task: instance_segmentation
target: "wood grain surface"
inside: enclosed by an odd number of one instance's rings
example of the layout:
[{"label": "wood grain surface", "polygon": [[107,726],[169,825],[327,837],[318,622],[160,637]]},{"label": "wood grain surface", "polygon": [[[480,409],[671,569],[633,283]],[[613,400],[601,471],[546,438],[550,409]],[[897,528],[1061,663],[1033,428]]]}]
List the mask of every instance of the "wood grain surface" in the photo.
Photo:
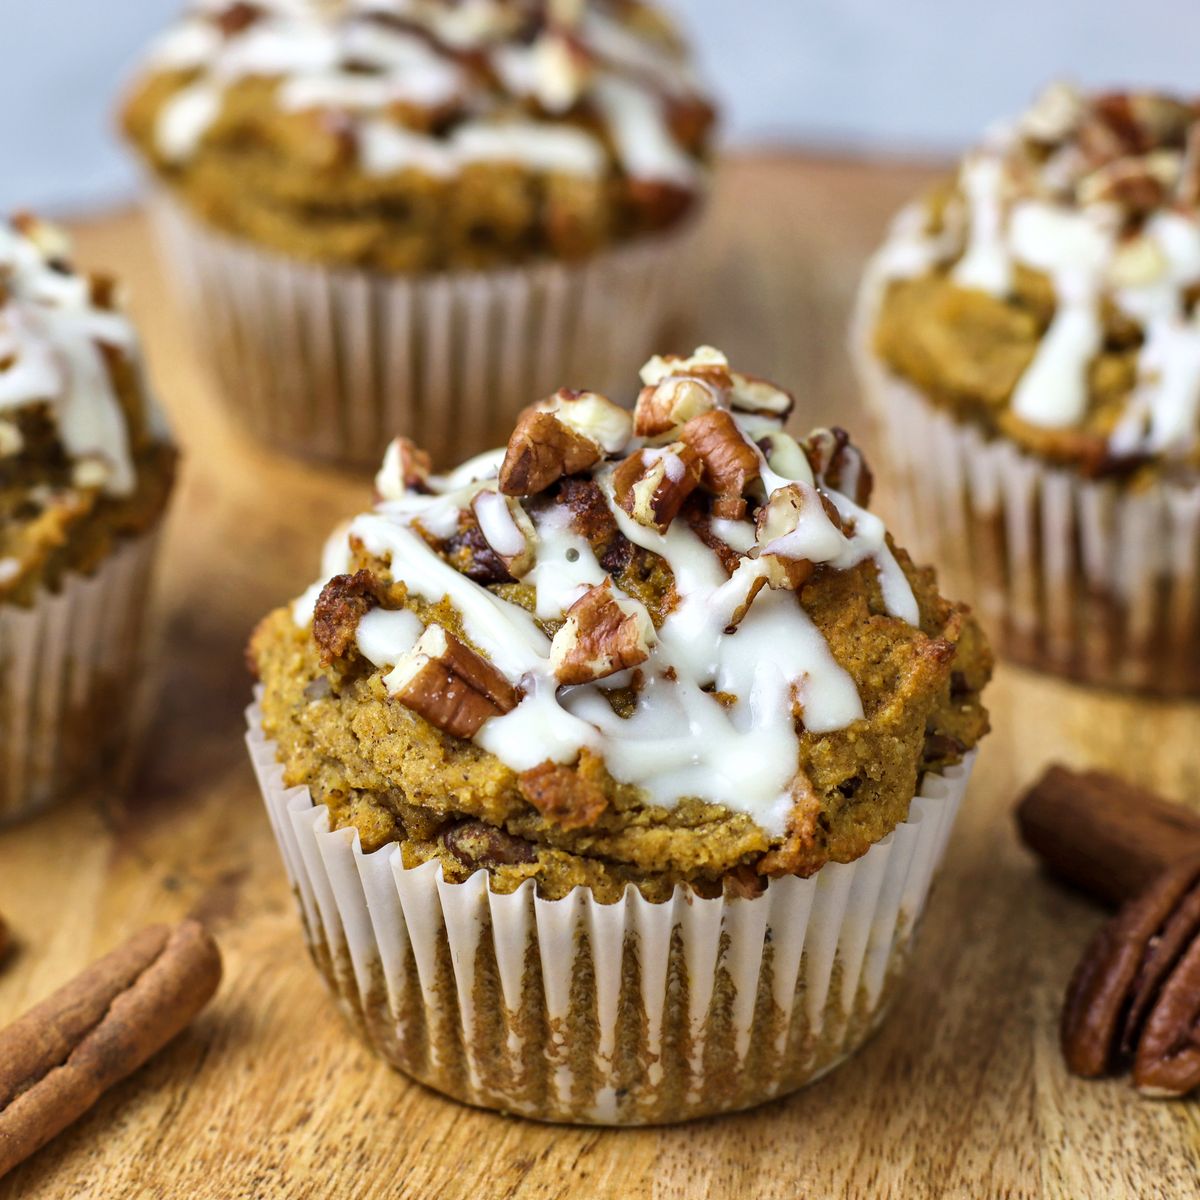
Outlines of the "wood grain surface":
[{"label": "wood grain surface", "polygon": [[[154,653],[156,684],[141,765],[129,787],[83,795],[29,824],[0,832],[0,905],[19,944],[0,974],[0,1021],[17,1015],[141,925],[196,913],[210,923],[224,951],[227,977],[214,1003],[177,1043],[108,1095],[83,1120],[0,1183],[0,1200],[76,1197],[521,1197],[1182,1197],[1200,1194],[1200,1106],[1139,1100],[1122,1081],[1085,1083],[1066,1076],[1056,1046],[1057,1007],[1073,961],[1102,914],[1043,878],[1015,840],[1010,811],[1018,790],[1051,758],[1136,772],[1151,786],[1200,807],[1200,707],[1103,695],[1002,666],[988,695],[995,722],[927,915],[911,975],[882,1031],[850,1063],[803,1093],[747,1114],[674,1128],[611,1132],[547,1127],[459,1107],[382,1066],[349,1033],[311,965],[241,741],[249,682],[240,651],[254,621],[314,578],[319,546],[334,522],[368,500],[368,482],[281,459],[246,443],[219,409],[165,294],[143,220],[129,212],[77,228],[81,260],[116,271],[128,284],[156,380],[187,456],[160,574]],[[787,383],[800,397],[797,425],[832,421],[863,430],[844,352],[844,324],[857,273],[889,214],[930,172],[808,160],[751,158],[726,165],[689,281],[694,316],[666,340],[672,350],[711,340],[747,369]]]}]

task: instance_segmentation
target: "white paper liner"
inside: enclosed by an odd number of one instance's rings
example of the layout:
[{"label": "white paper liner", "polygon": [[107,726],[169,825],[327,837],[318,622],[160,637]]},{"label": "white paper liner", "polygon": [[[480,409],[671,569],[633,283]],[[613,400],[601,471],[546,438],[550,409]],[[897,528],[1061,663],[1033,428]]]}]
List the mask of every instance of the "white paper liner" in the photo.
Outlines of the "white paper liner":
[{"label": "white paper liner", "polygon": [[937,564],[943,593],[971,601],[1003,652],[1020,661],[1091,683],[1169,694],[1200,693],[1200,488],[1157,482],[1133,488],[1111,480],[1092,481],[1028,455],[1005,438],[992,439],[930,403],[914,387],[873,362],[861,372],[872,410],[884,431],[899,510],[892,524],[916,557]]},{"label": "white paper liner", "polygon": [[618,904],[600,904],[582,887],[557,901],[538,898],[531,880],[509,895],[492,894],[484,869],[459,884],[447,882],[435,861],[407,870],[395,844],[364,855],[356,830],[330,830],[327,810],[303,787],[285,788],[274,744],[263,735],[257,703],[247,711],[247,746],[315,957],[344,1009],[384,1057],[423,1082],[470,1103],[550,1120],[625,1125],[678,1120],[741,1108],[784,1094],[828,1071],[860,1045],[879,1022],[901,969],[968,780],[973,760],[926,779],[906,821],[854,863],[827,865],[811,878],[777,878],[755,899],[701,899],[681,885],[668,903],[650,904],[631,886]]},{"label": "white paper liner", "polygon": [[690,240],[686,229],[599,253],[581,264],[551,262],[486,272],[449,272],[407,276],[325,266],[293,260],[207,227],[166,192],[156,189],[149,207],[169,271],[202,356],[212,365],[224,401],[237,420],[264,439],[291,453],[375,468],[389,439],[402,434],[416,440],[440,465],[504,442],[520,409],[563,386],[588,388],[625,400],[639,365],[654,353],[678,275],[678,263]]},{"label": "white paper liner", "polygon": [[158,537],[157,530],[122,544],[89,576],[67,575],[59,592],[41,594],[30,608],[0,605],[0,737],[4,770],[0,776],[0,823],[24,817],[48,805],[118,752],[128,730],[134,687],[138,675],[144,613]]}]

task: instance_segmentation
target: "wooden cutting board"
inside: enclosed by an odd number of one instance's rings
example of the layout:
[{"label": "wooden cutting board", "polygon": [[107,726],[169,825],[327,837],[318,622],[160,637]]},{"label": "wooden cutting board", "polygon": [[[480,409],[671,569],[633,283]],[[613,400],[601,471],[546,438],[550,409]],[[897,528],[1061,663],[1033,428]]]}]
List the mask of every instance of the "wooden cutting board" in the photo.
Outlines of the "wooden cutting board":
[{"label": "wooden cutting board", "polygon": [[[467,1109],[427,1091],[377,1062],[349,1033],[310,963],[241,741],[249,684],[240,651],[254,621],[315,578],[318,549],[334,521],[368,501],[369,483],[281,459],[246,443],[213,402],[205,376],[169,305],[142,218],[130,212],[77,228],[81,261],[115,271],[128,283],[156,381],[187,455],[161,568],[155,657],[158,685],[141,771],[121,795],[81,795],[36,821],[0,833],[0,904],[21,942],[0,976],[0,1020],[9,1020],[140,926],[194,912],[212,924],[224,952],[227,977],[215,1002],[186,1035],[99,1103],[87,1117],[0,1183],[0,1200],[86,1196],[522,1198],[610,1197],[1185,1197],[1200,1193],[1200,1107],[1140,1100],[1121,1082],[1085,1083],[1066,1076],[1056,1046],[1057,1007],[1071,966],[1100,912],[1045,880],[1015,841],[1010,812],[1016,794],[1051,758],[1135,772],[1166,794],[1200,805],[1200,707],[1123,699],[1002,667],[988,696],[995,721],[923,927],[913,969],[882,1032],[847,1065],[803,1093],[747,1114],[676,1128],[623,1131],[553,1128]],[[691,271],[696,317],[667,340],[666,349],[713,341],[748,369],[788,384],[799,394],[798,428],[833,421],[864,431],[846,361],[844,327],[857,273],[889,215],[931,172],[777,157],[729,161]]]}]

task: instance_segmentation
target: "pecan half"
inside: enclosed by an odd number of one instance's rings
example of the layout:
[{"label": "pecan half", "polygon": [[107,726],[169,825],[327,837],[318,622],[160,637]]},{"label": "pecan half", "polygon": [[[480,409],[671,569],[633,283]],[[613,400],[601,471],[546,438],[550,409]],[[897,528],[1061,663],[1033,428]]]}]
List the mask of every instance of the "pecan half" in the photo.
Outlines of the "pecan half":
[{"label": "pecan half", "polygon": [[424,492],[428,490],[428,481],[432,468],[431,457],[407,437],[397,437],[392,440],[387,447],[382,465],[375,478],[376,491],[382,500],[396,500],[413,491]]},{"label": "pecan half", "polygon": [[434,624],[428,626],[411,650],[384,680],[394,698],[444,732],[462,738],[471,738],[487,720],[511,711],[520,700],[517,691],[494,665],[441,626]]},{"label": "pecan half", "polygon": [[518,500],[491,490],[485,490],[478,493],[472,501],[471,507],[486,543],[500,560],[511,577],[518,580],[530,571],[535,563],[537,535],[534,526]]},{"label": "pecan half", "polygon": [[586,470],[602,460],[606,454],[617,453],[627,445],[632,433],[631,415],[597,393],[560,390],[554,396],[523,412],[510,438],[499,474],[499,490],[508,495],[532,495],[544,490],[562,477]]},{"label": "pecan half", "polygon": [[591,587],[567,610],[564,623],[555,634],[550,649],[550,665],[559,681],[564,684],[588,683],[638,665],[647,659],[655,636],[651,619],[642,604],[614,592],[611,579],[606,579],[604,583]]},{"label": "pecan half", "polygon": [[665,532],[701,479],[701,469],[698,456],[693,449],[680,441],[657,449],[643,449],[635,452],[623,461],[613,475],[614,496],[622,509],[641,524]]},{"label": "pecan half", "polygon": [[1133,1062],[1135,1086],[1154,1095],[1182,1095],[1200,1085],[1200,1043],[1196,1031],[1200,1001],[1200,857],[1192,856],[1170,867],[1119,912],[1094,938],[1070,981],[1065,1000],[1060,1031],[1062,1049],[1068,1068],[1077,1075],[1096,1077]]},{"label": "pecan half", "polygon": [[358,623],[365,614],[382,603],[382,584],[372,573],[366,570],[360,570],[352,575],[344,574],[333,577],[323,588],[315,605],[312,630],[314,640],[321,649],[321,662],[327,666],[335,660],[345,658],[355,642]]},{"label": "pecan half", "polygon": [[714,515],[722,519],[739,520],[746,514],[746,504],[743,495],[747,488],[760,474],[759,458],[753,447],[749,445],[728,411],[718,409],[693,418],[684,425],[679,435],[680,441],[694,449],[702,464],[700,485],[714,496],[712,510]]},{"label": "pecan half", "polygon": [[608,805],[608,800],[602,788],[589,776],[591,757],[586,749],[581,754],[579,769],[547,761],[518,775],[518,786],[521,793],[547,820],[566,831],[593,825]]}]

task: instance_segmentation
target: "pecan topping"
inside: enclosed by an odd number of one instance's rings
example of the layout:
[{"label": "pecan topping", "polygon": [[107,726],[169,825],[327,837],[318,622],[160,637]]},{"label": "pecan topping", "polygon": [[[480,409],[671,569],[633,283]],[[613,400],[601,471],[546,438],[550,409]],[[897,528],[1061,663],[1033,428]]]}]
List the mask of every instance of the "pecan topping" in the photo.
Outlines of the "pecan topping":
[{"label": "pecan topping", "polygon": [[759,558],[766,570],[766,578],[772,588],[798,590],[812,574],[814,563],[834,558],[844,546],[844,539],[834,511],[827,509],[825,500],[815,488],[799,484],[792,484],[774,491],[756,517],[756,539],[760,548]]},{"label": "pecan topping", "polygon": [[683,376],[670,376],[657,385],[644,387],[637,398],[634,414],[634,430],[641,437],[653,437],[667,433],[690,419],[716,407],[720,395],[712,385],[699,379]]},{"label": "pecan topping", "polygon": [[777,418],[782,423],[790,414],[794,405],[793,394],[763,379],[735,372],[732,376],[732,386],[729,393],[730,406],[736,410],[762,416]]},{"label": "pecan topping", "polygon": [[733,381],[729,368],[728,360],[722,352],[710,346],[701,346],[688,358],[672,355],[654,356],[641,368],[640,375],[643,384],[649,387],[655,387],[670,378],[684,376],[704,381],[723,395],[732,387]]},{"label": "pecan topping", "polygon": [[609,803],[603,790],[589,775],[594,773],[595,758],[585,749],[581,753],[578,769],[548,761],[518,775],[518,786],[521,793],[547,820],[565,831],[593,825]]},{"label": "pecan topping", "polygon": [[677,442],[661,448],[639,450],[624,460],[614,473],[613,480],[614,495],[620,507],[641,524],[664,532],[678,514],[684,502],[700,481],[701,471],[698,456],[688,445]]},{"label": "pecan topping", "polygon": [[596,393],[561,390],[554,396],[523,412],[510,439],[499,474],[499,490],[508,495],[532,495],[544,490],[563,476],[585,471],[610,454],[619,452],[628,442],[633,428],[630,414]]},{"label": "pecan topping", "polygon": [[511,711],[520,700],[517,691],[494,665],[441,626],[434,624],[428,626],[411,650],[385,679],[394,698],[444,732],[462,738],[471,738],[487,720]]},{"label": "pecan topping", "polygon": [[1113,203],[1131,217],[1142,217],[1161,206],[1169,192],[1178,182],[1180,171],[1179,155],[1168,152],[1155,152],[1147,155],[1117,159],[1092,172],[1080,181],[1077,192],[1080,203]]},{"label": "pecan topping", "polygon": [[729,412],[718,409],[693,418],[685,424],[679,435],[682,442],[691,447],[702,462],[700,485],[715,497],[712,508],[713,514],[719,518],[739,520],[746,514],[746,504],[743,495],[748,486],[760,476],[759,456],[746,441]]},{"label": "pecan topping", "polygon": [[1134,1085],[1148,1094],[1178,1097],[1200,1085],[1200,1037],[1196,1030],[1200,1001],[1200,857],[1192,856],[1168,868],[1100,931],[1087,950],[1069,985],[1062,1016],[1061,1045],[1068,1067],[1074,1073],[1092,1078],[1132,1063]]},{"label": "pecan topping", "polygon": [[366,570],[360,570],[352,575],[343,574],[333,577],[322,590],[315,605],[313,621],[313,638],[321,650],[321,660],[324,665],[345,657],[354,645],[359,622],[365,614],[382,603],[382,584],[372,573]]},{"label": "pecan topping", "polygon": [[423,492],[428,490],[428,481],[432,467],[430,456],[407,437],[397,437],[390,442],[386,450],[382,466],[375,479],[376,491],[383,500],[399,499],[411,491]]},{"label": "pecan topping", "polygon": [[537,861],[534,846],[523,839],[512,836],[502,829],[477,820],[467,820],[451,826],[441,833],[441,840],[447,851],[468,869],[480,868],[489,869],[499,866],[528,864]]},{"label": "pecan topping", "polygon": [[847,496],[862,508],[868,504],[873,488],[873,476],[861,452],[851,441],[848,433],[840,427],[813,431],[805,441],[805,449],[812,472],[818,482]]},{"label": "pecan topping", "polygon": [[531,570],[535,561],[536,532],[532,523],[518,500],[491,490],[483,490],[474,497],[471,507],[486,543],[503,564],[509,576],[518,580]]},{"label": "pecan topping", "polygon": [[562,684],[580,684],[594,681],[638,665],[647,659],[655,636],[652,623],[644,607],[637,602],[614,592],[611,579],[606,579],[603,584],[593,586],[571,605],[565,614],[566,619],[552,639],[549,663]]}]

